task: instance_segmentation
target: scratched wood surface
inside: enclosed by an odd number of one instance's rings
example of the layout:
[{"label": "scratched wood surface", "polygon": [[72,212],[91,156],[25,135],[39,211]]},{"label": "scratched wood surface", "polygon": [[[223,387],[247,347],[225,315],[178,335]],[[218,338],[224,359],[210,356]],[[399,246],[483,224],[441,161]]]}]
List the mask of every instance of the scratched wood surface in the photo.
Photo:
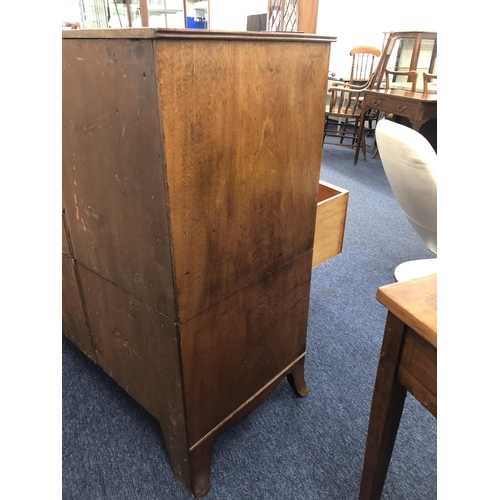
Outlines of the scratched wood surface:
[{"label": "scratched wood surface", "polygon": [[98,364],[135,399],[164,425],[168,426],[175,437],[185,441],[184,422],[181,388],[180,369],[176,328],[172,320],[81,265],[80,272],[84,296],[96,350]]},{"label": "scratched wood surface", "polygon": [[96,363],[96,358],[90,332],[85,315],[84,307],[79,287],[74,264],[73,259],[64,253],[62,255],[62,328],[64,333],[89,357]]},{"label": "scratched wood surface", "polygon": [[160,40],[156,41],[160,101],[166,153],[167,175],[179,321],[183,322],[312,249],[321,156],[324,98],[326,90],[325,72],[328,65],[328,52],[319,44],[270,43],[215,41],[196,43],[190,40]]},{"label": "scratched wood surface", "polygon": [[72,253],[70,247],[67,230],[67,225],[65,221],[65,216],[64,211],[63,209],[62,224],[62,253],[66,254],[68,256],[72,257]]},{"label": "scratched wood surface", "polygon": [[78,40],[68,39],[63,42],[63,150],[62,154],[63,174],[63,204],[76,259],[87,267],[170,317],[174,318],[174,302],[167,218],[163,160],[152,44],[150,40]]}]

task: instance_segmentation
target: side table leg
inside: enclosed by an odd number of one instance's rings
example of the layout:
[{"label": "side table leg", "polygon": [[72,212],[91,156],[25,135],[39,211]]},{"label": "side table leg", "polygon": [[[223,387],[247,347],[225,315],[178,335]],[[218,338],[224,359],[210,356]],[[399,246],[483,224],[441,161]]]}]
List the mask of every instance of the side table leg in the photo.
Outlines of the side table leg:
[{"label": "side table leg", "polygon": [[405,329],[405,324],[389,312],[384,335],[376,378],[371,408],[364,463],[360,491],[359,500],[376,500],[380,499],[391,457],[407,391],[397,380],[396,378]]},{"label": "side table leg", "polygon": [[210,436],[194,448],[188,449],[179,441],[171,435],[170,431],[160,423],[173,470],[179,483],[197,500],[203,497],[210,490],[210,474],[213,451],[216,439],[216,434]]},{"label": "side table leg", "polygon": [[[358,132],[357,141],[354,158],[354,165],[357,165],[360,147],[362,138],[362,133],[364,137],[364,127],[366,111],[362,109],[360,117],[360,120],[358,128]],[[363,145],[363,150],[364,158],[366,161],[366,153],[365,148]]]},{"label": "side table leg", "polygon": [[309,390],[306,384],[305,380],[304,371],[304,367],[305,357],[302,357],[293,368],[291,372],[287,376],[287,380],[291,387],[298,396],[304,397],[308,394]]}]

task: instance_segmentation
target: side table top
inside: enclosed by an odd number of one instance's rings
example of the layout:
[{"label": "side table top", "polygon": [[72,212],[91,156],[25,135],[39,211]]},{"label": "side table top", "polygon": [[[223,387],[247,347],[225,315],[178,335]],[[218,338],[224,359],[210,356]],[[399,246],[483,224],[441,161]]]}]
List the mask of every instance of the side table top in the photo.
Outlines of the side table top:
[{"label": "side table top", "polygon": [[433,92],[433,93],[430,92],[426,94],[422,92],[406,90],[402,89],[382,89],[384,88],[378,90],[374,89],[369,90],[365,90],[365,96],[374,97],[382,96],[386,96],[410,100],[418,102],[437,104],[437,93]]},{"label": "side table top", "polygon": [[407,325],[414,330],[433,346],[437,348],[437,274],[433,274],[422,278],[386,285],[379,288],[376,295],[377,300]]}]

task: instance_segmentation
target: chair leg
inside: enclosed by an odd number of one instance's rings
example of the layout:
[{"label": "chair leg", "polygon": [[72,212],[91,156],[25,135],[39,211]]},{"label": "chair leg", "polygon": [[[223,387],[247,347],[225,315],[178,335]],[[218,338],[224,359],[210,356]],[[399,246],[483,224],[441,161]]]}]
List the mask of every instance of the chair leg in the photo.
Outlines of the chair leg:
[{"label": "chair leg", "polygon": [[340,139],[340,144],[343,144],[344,136],[345,138],[347,119],[345,124],[341,118],[340,117],[338,120],[337,132]]},{"label": "chair leg", "polygon": [[362,130],[361,137],[361,144],[362,148],[363,156],[364,161],[366,161],[366,144],[364,130],[363,132],[364,126],[363,126],[358,127]]},{"label": "chair leg", "polygon": [[352,138],[352,146],[355,147],[357,142],[360,138],[359,137],[359,119],[356,119],[354,123],[354,128]]}]

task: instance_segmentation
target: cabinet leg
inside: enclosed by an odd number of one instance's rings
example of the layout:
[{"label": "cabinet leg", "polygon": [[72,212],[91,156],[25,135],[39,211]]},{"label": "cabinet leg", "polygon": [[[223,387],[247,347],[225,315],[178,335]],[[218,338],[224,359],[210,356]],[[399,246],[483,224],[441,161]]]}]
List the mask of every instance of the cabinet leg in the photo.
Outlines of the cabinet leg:
[{"label": "cabinet leg", "polygon": [[296,394],[304,398],[308,393],[309,389],[306,384],[304,374],[304,367],[305,357],[302,357],[293,368],[287,376],[288,382]]},{"label": "cabinet leg", "polygon": [[210,474],[213,451],[216,437],[215,435],[210,436],[195,447],[190,449],[181,443],[177,438],[173,437],[168,429],[160,423],[173,470],[177,479],[182,486],[197,500],[203,497],[210,490]]}]

